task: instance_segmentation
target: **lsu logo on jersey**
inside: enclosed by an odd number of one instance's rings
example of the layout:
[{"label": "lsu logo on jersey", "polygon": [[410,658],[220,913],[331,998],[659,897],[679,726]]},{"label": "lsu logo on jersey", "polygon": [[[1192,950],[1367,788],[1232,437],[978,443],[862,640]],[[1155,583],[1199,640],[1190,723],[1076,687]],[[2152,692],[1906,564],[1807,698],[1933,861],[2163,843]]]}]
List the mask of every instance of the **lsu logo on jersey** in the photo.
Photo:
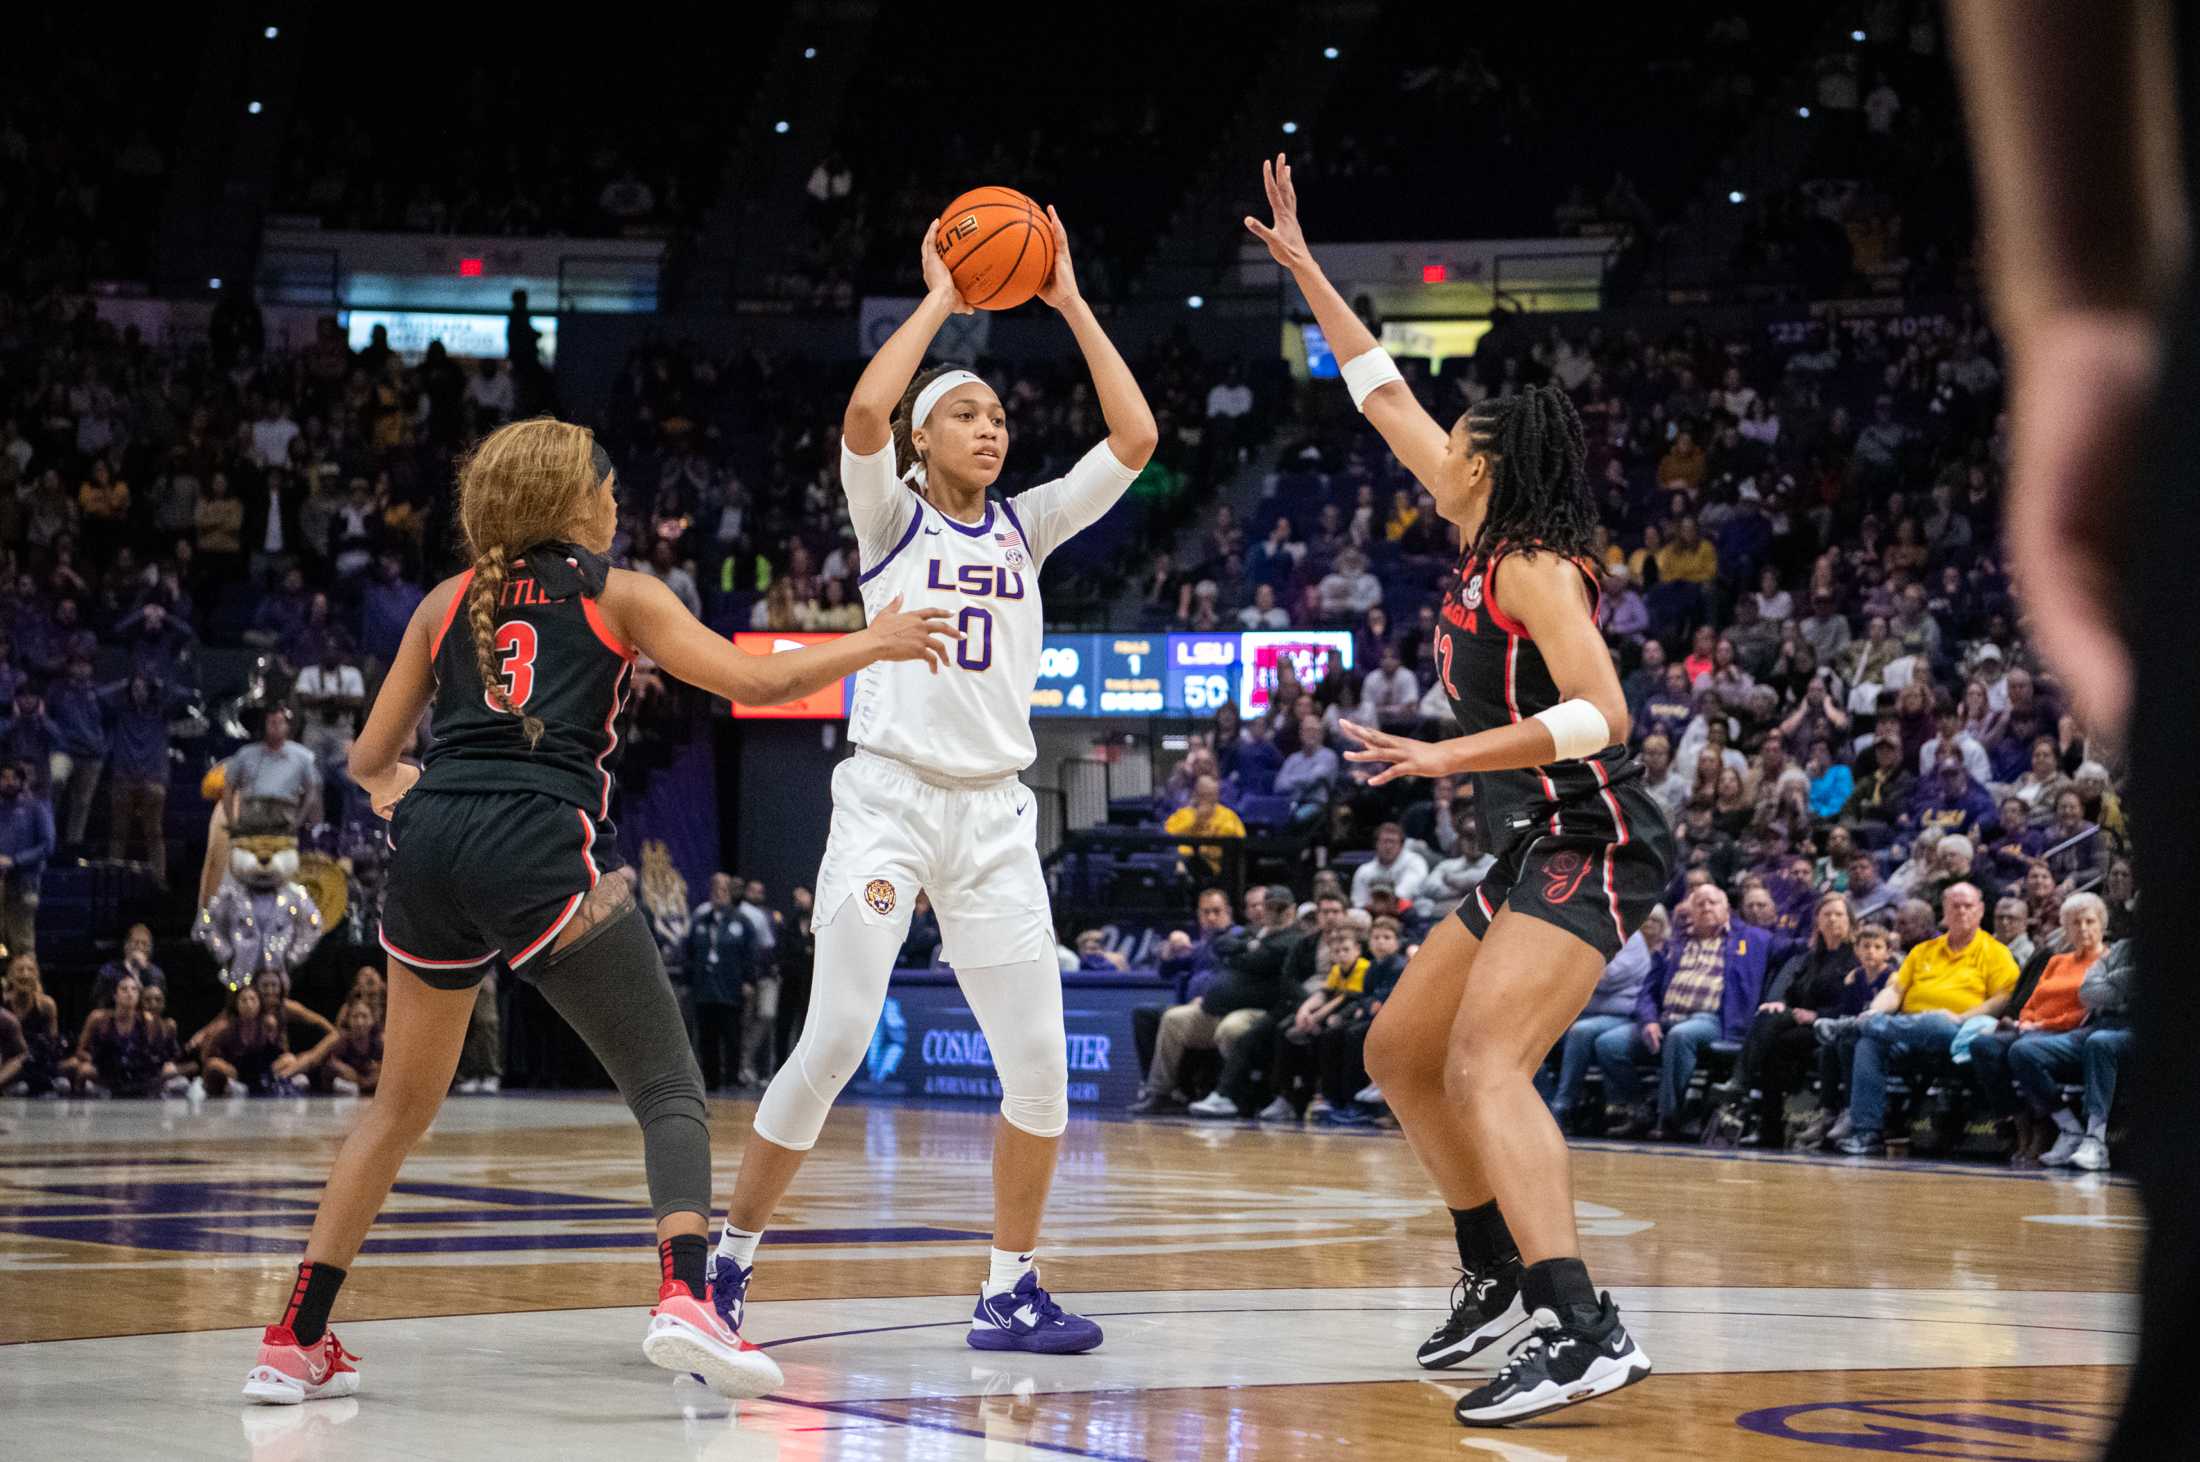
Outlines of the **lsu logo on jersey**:
[{"label": "lsu logo on jersey", "polygon": [[896,890],[891,881],[884,879],[872,879],[867,884],[864,891],[865,901],[876,913],[883,916],[892,913],[896,905]]}]

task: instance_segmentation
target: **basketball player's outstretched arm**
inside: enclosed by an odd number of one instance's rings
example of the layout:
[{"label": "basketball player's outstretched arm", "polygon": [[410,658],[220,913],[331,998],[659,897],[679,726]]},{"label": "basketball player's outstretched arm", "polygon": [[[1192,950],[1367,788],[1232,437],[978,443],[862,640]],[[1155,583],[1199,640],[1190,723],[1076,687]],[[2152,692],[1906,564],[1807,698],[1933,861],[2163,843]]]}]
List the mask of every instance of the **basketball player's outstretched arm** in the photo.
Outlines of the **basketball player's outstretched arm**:
[{"label": "basketball player's outstretched arm", "polygon": [[1039,297],[1061,314],[1073,333],[1089,370],[1109,434],[1103,446],[1092,449],[1062,477],[1019,494],[1014,501],[1019,522],[1036,556],[1043,561],[1066,540],[1106,515],[1149,462],[1158,444],[1158,426],[1134,375],[1078,289],[1064,225],[1051,205],[1047,211],[1056,242],[1056,266],[1039,290]]},{"label": "basketball player's outstretched arm", "polygon": [[[1506,557],[1501,583],[1503,611],[1523,625],[1542,654],[1562,699],[1585,701],[1604,717],[1610,744],[1626,742],[1631,728],[1626,703],[1607,646],[1594,623],[1581,570],[1558,554],[1541,553]],[[1403,776],[1439,776],[1520,769],[1548,764],[1559,758],[1556,743],[1546,723],[1532,717],[1508,725],[1431,744],[1346,721],[1343,728],[1363,746],[1344,754],[1349,761],[1386,764],[1370,783],[1377,786]]]},{"label": "basketball player's outstretched arm", "polygon": [[599,603],[622,638],[676,678],[734,702],[758,706],[780,705],[804,697],[879,660],[922,660],[937,674],[947,655],[947,641],[963,638],[947,624],[948,610],[901,611],[899,595],[865,629],[822,643],[763,656],[751,655],[695,619],[666,585],[650,575],[615,569]]},{"label": "basketball player's outstretched arm", "polygon": [[420,768],[399,759],[409,745],[434,694],[432,643],[436,629],[461,585],[455,577],[435,587],[416,608],[408,624],[399,650],[350,753],[349,768],[353,780],[366,792],[375,811],[386,818],[418,778]]},{"label": "basketball player's outstretched arm", "polygon": [[[1378,347],[1379,342],[1355,314],[1312,256],[1297,216],[1297,200],[1290,167],[1282,154],[1262,164],[1263,181],[1274,219],[1268,226],[1247,215],[1244,225],[1266,245],[1275,261],[1293,275],[1314,314],[1332,354],[1340,366]],[[1430,485],[1447,449],[1449,433],[1431,417],[1403,382],[1391,382],[1378,386],[1367,398],[1362,410],[1397,458],[1425,487]]]}]

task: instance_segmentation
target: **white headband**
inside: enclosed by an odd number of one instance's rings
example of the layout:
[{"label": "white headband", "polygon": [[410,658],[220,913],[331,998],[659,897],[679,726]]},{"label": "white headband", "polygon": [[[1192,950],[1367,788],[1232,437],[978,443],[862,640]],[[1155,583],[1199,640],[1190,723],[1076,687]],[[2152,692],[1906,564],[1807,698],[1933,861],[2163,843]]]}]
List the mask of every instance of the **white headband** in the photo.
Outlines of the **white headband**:
[{"label": "white headband", "polygon": [[935,378],[918,394],[913,405],[910,418],[912,427],[923,425],[938,402],[953,390],[965,384],[984,384],[981,378],[969,370],[955,369]]}]

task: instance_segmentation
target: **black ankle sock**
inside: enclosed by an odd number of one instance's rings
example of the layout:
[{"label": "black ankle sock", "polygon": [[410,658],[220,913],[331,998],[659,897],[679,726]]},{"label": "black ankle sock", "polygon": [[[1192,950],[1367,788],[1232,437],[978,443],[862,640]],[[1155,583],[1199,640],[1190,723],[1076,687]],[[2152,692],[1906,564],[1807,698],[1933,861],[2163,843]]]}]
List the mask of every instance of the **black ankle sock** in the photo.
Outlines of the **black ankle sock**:
[{"label": "black ankle sock", "polygon": [[309,1345],[319,1341],[326,1330],[329,1313],[348,1271],[330,1264],[302,1261],[298,1266],[294,1289],[281,1323],[292,1331],[300,1343]]},{"label": "black ankle sock", "polygon": [[1462,1266],[1472,1272],[1483,1273],[1518,1263],[1518,1250],[1496,1201],[1492,1200],[1475,1208],[1464,1210],[1451,1209]]},{"label": "black ankle sock", "polygon": [[1523,1303],[1531,1312],[1538,1309],[1547,1310],[1556,1315],[1562,1324],[1581,1326],[1591,1325],[1601,1313],[1601,1303],[1582,1260],[1568,1256],[1541,1261],[1525,1269],[1522,1284]]},{"label": "black ankle sock", "polygon": [[704,1235],[681,1234],[672,1236],[660,1242],[660,1256],[663,1278],[683,1283],[698,1300],[706,1296],[709,1242]]}]

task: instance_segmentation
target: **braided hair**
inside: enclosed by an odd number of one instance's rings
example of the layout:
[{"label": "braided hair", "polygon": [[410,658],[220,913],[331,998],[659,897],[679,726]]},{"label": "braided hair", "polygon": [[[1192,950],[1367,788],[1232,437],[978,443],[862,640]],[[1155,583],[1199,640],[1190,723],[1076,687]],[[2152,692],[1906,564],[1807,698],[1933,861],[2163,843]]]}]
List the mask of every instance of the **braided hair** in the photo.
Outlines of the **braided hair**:
[{"label": "braided hair", "polygon": [[1551,550],[1569,558],[1590,553],[1598,512],[1587,481],[1585,437],[1582,422],[1566,391],[1555,385],[1544,385],[1477,403],[1467,411],[1467,433],[1471,449],[1495,458],[1494,482],[1487,510],[1474,541],[1467,546],[1470,556],[1486,555],[1504,543]]},{"label": "braided hair", "polygon": [[511,704],[508,686],[494,664],[495,612],[505,593],[511,556],[569,534],[601,480],[594,469],[593,436],[587,429],[544,416],[503,426],[479,443],[461,463],[458,473],[459,519],[473,570],[465,604],[477,671],[491,706],[518,717],[531,749],[538,745],[545,729],[542,719]]}]

